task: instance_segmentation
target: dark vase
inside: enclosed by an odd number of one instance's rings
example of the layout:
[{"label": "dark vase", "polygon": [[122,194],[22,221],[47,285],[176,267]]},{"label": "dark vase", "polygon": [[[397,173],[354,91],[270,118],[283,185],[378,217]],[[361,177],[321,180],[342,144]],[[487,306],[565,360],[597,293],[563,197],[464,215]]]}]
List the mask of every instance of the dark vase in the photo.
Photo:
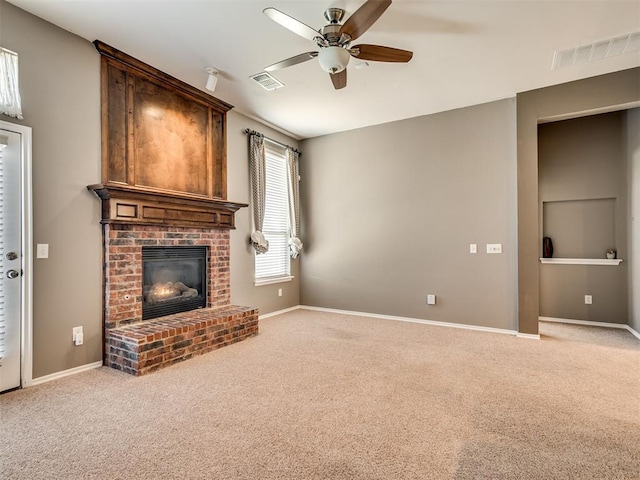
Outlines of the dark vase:
[{"label": "dark vase", "polygon": [[543,240],[543,258],[552,258],[553,256],[553,245],[552,241],[550,237],[544,237]]}]

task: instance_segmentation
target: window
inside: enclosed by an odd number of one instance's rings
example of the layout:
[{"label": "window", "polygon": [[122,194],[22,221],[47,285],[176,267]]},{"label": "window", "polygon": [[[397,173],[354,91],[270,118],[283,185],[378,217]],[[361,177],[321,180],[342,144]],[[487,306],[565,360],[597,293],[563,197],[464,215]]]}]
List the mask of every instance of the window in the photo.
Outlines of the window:
[{"label": "window", "polygon": [[289,229],[289,214],[287,168],[287,161],[283,151],[277,150],[269,145],[265,145],[265,212],[262,232],[269,243],[269,249],[265,254],[255,254],[255,276],[256,284],[262,284],[277,281],[290,280]]},{"label": "window", "polygon": [[20,119],[22,119],[21,99],[19,94],[18,65],[18,55],[15,53],[0,47],[0,113]]}]

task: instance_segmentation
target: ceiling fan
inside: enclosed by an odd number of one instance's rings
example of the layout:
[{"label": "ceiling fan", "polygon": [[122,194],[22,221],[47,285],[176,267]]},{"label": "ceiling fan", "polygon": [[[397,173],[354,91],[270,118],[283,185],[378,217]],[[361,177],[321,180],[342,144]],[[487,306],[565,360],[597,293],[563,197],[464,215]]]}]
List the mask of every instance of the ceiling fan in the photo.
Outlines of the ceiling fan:
[{"label": "ceiling fan", "polygon": [[330,23],[317,31],[292,17],[272,7],[264,9],[263,13],[276,22],[293,32],[316,43],[320,50],[303,53],[268,66],[264,71],[272,71],[295,65],[317,57],[321,68],[329,73],[335,89],[340,89],[345,87],[347,83],[347,74],[346,67],[351,56],[363,60],[406,63],[412,59],[413,52],[390,47],[366,44],[361,44],[351,47],[350,43],[358,38],[370,28],[391,4],[392,0],[368,0],[341,25],[345,10],[338,8],[329,8],[324,13],[324,17]]}]

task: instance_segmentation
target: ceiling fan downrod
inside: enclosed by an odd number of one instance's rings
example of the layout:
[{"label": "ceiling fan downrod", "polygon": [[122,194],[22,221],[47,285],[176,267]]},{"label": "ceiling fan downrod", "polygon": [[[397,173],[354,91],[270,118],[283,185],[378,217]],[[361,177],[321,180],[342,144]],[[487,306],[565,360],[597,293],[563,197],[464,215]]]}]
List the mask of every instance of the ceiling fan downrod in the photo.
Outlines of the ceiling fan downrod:
[{"label": "ceiling fan downrod", "polygon": [[324,13],[324,18],[331,24],[339,24],[344,16],[345,11],[340,8],[328,8]]},{"label": "ceiling fan downrod", "polygon": [[345,10],[338,8],[330,8],[324,11],[324,18],[330,23],[320,29],[323,39],[317,42],[318,46],[324,48],[331,46],[339,46],[347,49],[351,38],[347,35],[339,32],[342,27],[340,22],[344,16]]}]

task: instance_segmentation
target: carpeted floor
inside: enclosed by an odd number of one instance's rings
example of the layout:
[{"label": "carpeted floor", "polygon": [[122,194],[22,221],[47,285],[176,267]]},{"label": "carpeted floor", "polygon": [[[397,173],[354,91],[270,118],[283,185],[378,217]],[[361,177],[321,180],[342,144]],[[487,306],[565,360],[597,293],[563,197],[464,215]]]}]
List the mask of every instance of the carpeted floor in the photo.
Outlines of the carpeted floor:
[{"label": "carpeted floor", "polygon": [[369,318],[300,310],[261,321],[261,334],[250,339],[141,378],[102,368],[0,396],[0,479],[13,479],[585,479],[640,479],[640,342],[626,331],[542,323],[540,342],[511,336]]}]

